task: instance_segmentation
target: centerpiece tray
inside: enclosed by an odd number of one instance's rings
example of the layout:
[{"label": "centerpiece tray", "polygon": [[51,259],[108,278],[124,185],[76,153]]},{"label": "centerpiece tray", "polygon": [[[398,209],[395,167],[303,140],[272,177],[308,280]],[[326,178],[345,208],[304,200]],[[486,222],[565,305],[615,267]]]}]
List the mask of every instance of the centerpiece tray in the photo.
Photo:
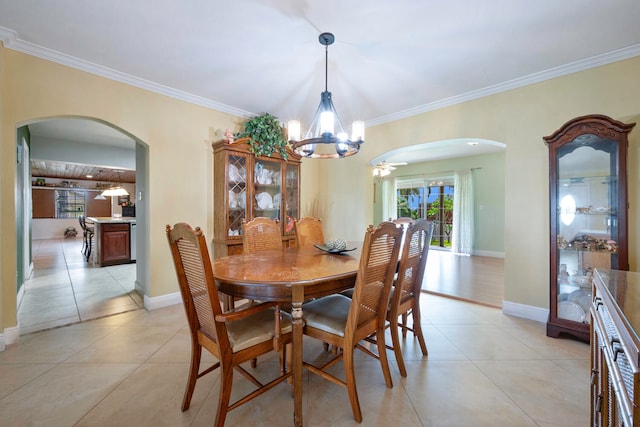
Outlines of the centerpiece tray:
[{"label": "centerpiece tray", "polygon": [[331,254],[341,254],[355,250],[357,248],[345,249],[340,250],[338,249],[332,249],[324,245],[319,244],[315,244],[314,246],[324,252]]}]

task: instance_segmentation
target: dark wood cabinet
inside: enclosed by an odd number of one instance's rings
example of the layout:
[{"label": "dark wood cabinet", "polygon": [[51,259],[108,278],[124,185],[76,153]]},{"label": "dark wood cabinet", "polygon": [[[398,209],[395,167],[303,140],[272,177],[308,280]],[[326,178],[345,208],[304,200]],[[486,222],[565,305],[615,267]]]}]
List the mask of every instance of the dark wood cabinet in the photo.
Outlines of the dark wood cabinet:
[{"label": "dark wood cabinet", "polygon": [[130,263],[130,225],[127,223],[103,223],[99,225],[99,231],[100,235],[98,239],[100,246],[99,251],[100,257],[99,264],[102,266],[126,263]]},{"label": "dark wood cabinet", "polygon": [[286,248],[295,238],[293,227],[294,220],[299,218],[300,193],[300,157],[287,148],[288,157],[284,160],[278,153],[271,156],[256,156],[249,150],[248,139],[241,139],[233,142],[221,141],[213,144],[214,158],[214,227],[213,256],[217,257],[242,253],[242,220],[249,221],[257,217],[268,217],[280,223],[283,244]]},{"label": "dark wood cabinet", "polygon": [[596,268],[628,270],[627,213],[627,156],[628,134],[636,124],[625,124],[602,115],[589,115],[572,119],[550,136],[543,137],[549,148],[550,198],[550,309],[546,335],[557,338],[563,332],[588,342],[590,336],[590,322],[589,309],[591,302],[593,273]]}]

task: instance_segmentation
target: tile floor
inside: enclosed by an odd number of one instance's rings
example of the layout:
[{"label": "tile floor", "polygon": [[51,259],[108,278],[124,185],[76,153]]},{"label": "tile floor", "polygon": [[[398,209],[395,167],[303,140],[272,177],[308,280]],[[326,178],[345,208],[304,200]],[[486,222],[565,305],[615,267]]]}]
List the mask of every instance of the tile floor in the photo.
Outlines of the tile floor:
[{"label": "tile floor", "polygon": [[[386,389],[378,363],[359,352],[356,373],[365,426],[568,426],[583,427],[589,424],[589,346],[570,339],[546,338],[544,324],[503,315],[499,309],[428,294],[420,300],[429,355],[423,358],[415,339],[408,337],[403,346],[409,376],[401,379],[391,351],[389,355],[394,383],[393,389]],[[21,336],[19,343],[7,347],[0,355],[0,424],[10,426],[212,426],[220,386],[217,371],[201,379],[197,385],[190,409],[183,413],[180,408],[189,362],[189,333],[182,307],[178,305],[154,311],[138,310]],[[345,389],[305,372],[303,408],[306,426],[355,426]],[[290,387],[285,383],[230,413],[226,426],[292,425],[292,401]],[[326,357],[319,342],[305,337],[304,360],[313,361]],[[255,372],[260,378],[277,370],[277,359],[273,355],[259,359]],[[235,374],[232,399],[251,385],[242,377]],[[207,355],[203,362],[210,362],[214,359]],[[341,372],[342,364],[333,367]]]},{"label": "tile floor", "polygon": [[18,319],[21,335],[109,315],[142,308],[143,304],[141,296],[134,290],[136,274],[136,264],[127,264],[100,268],[86,262],[81,252],[82,238],[71,239],[33,240],[32,247],[34,270],[30,278],[25,281],[24,297],[18,309]]}]

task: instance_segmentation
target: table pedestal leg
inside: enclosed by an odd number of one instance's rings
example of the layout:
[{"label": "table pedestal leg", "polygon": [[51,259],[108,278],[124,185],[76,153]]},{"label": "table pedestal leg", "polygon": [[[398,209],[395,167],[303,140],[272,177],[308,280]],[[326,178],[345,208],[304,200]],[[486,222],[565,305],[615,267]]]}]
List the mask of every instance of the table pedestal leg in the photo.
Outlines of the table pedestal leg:
[{"label": "table pedestal leg", "polygon": [[302,348],[303,334],[302,303],[304,296],[304,290],[302,286],[293,286],[292,293],[293,343],[293,358],[292,362],[293,378],[294,402],[294,426],[299,427],[303,426],[302,401],[302,385],[303,365],[302,360],[303,346]]}]

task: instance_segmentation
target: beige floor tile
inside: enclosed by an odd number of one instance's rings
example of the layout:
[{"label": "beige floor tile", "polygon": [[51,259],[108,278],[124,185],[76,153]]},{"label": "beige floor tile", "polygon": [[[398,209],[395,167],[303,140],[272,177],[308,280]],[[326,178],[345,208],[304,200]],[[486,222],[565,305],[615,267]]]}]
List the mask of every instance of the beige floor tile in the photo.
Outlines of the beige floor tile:
[{"label": "beige floor tile", "polygon": [[120,364],[106,365],[59,365],[51,369],[17,390],[0,400],[0,418],[5,426],[28,426],[67,427],[73,425],[108,394],[113,388],[127,377],[139,366],[135,364]]},{"label": "beige floor tile", "polygon": [[[86,414],[75,426],[77,427],[86,426],[190,426],[211,389],[218,379],[216,371],[200,379],[197,384],[189,411],[181,412],[181,405],[189,367],[188,363],[172,363],[168,364],[148,363],[143,365],[133,373],[124,381],[111,391],[108,396]],[[210,420],[209,427],[214,422]]]},{"label": "beige floor tile", "polygon": [[566,426],[585,426],[589,424],[589,398],[590,388],[588,375],[583,375],[581,379],[550,361],[538,360],[536,361],[483,361],[477,362],[478,367],[502,390],[509,395],[511,399],[537,422],[542,423],[555,423]]},{"label": "beige floor tile", "polygon": [[60,363],[117,330],[113,327],[95,327],[84,324],[77,324],[22,336],[18,343],[7,347],[4,352],[0,352],[0,364],[33,363]]},{"label": "beige floor tile", "polygon": [[428,361],[420,371],[403,381],[403,385],[423,425],[440,427],[477,426],[493,427],[498,426],[536,426],[535,422],[486,376],[472,362],[460,361]]},{"label": "beige floor tile", "polygon": [[48,370],[55,367],[55,364],[0,364],[0,399],[11,393],[39,376]]},{"label": "beige floor tile", "polygon": [[115,331],[89,346],[78,352],[67,360],[66,363],[141,363],[145,361],[172,338],[175,333],[159,327],[141,327],[135,326],[126,328],[119,328]]}]

